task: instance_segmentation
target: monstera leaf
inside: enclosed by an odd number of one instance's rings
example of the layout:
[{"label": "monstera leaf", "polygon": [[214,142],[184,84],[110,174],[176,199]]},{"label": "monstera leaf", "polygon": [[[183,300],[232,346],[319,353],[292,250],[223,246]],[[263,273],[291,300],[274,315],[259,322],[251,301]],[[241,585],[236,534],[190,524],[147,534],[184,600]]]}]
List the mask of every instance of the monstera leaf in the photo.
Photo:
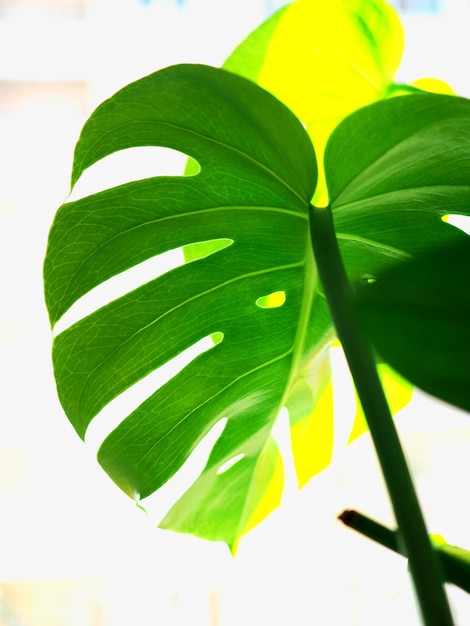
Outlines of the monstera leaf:
[{"label": "monstera leaf", "polygon": [[[466,329],[469,310],[467,282],[470,264],[468,236],[444,222],[447,214],[470,215],[470,181],[469,101],[451,96],[422,94],[376,103],[355,113],[345,120],[333,134],[327,147],[325,165],[337,235],[343,258],[351,280],[360,284],[361,317],[365,334],[370,334],[382,358],[408,380],[430,392],[459,406],[468,408],[468,367],[463,366],[467,355],[468,333]],[[406,402],[406,391],[399,385],[389,399],[395,411]],[[359,407],[350,440],[354,439],[367,429]],[[376,277],[390,270],[390,278],[374,282]],[[409,322],[406,332],[398,336],[406,318]],[[452,261],[456,267],[445,266]],[[389,369],[381,367],[385,375]]]},{"label": "monstera leaf", "polygon": [[130,495],[143,500],[171,477],[214,425],[229,418],[203,473],[192,490],[182,529],[227,542],[232,548],[246,530],[279,503],[282,486],[282,462],[270,432],[298,369],[317,278],[308,235],[308,205],[316,184],[316,164],[312,146],[301,125],[289,110],[255,85],[226,71],[200,66],[180,66],[167,69],[128,86],[98,108],[84,128],[76,148],[72,179],[74,184],[86,168],[112,152],[134,146],[155,145],[177,149],[199,162],[201,173],[191,177],[158,177],[130,183],[62,206],[51,230],[45,268],[46,300],[53,325],[77,299],[103,281],[144,260],[168,250],[205,241],[217,241],[219,251],[167,273],[91,314],[54,338],[53,358],[60,400],[77,433],[83,438],[91,421],[105,405],[143,377],[205,337],[214,337],[213,347],[202,354],[128,416],[104,441],[99,452],[99,461],[117,484]]},{"label": "monstera leaf", "polygon": [[[163,520],[161,526],[226,542],[234,552],[241,536],[279,505],[283,483],[282,459],[271,433],[281,407],[288,406],[292,424],[294,452],[301,483],[327,464],[331,455],[332,419],[329,347],[335,336],[314,264],[309,232],[309,207],[318,177],[315,156],[308,134],[292,113],[274,97],[251,82],[223,70],[186,65],[167,68],[131,84],[101,105],[86,123],[76,147],[72,178],[74,184],[86,169],[113,152],[136,146],[164,146],[183,152],[199,164],[200,171],[193,176],[155,177],[132,182],[62,205],[52,225],[44,269],[47,305],[53,326],[84,295],[117,274],[163,252],[212,241],[211,251],[167,272],[103,306],[56,335],[52,352],[59,396],[67,416],[81,438],[107,405],[149,374],[204,338],[208,343],[206,349],[147,398],[104,438],[97,458],[114,481],[131,496],[143,501],[171,478],[214,425],[225,424],[201,474]],[[418,95],[384,101],[357,112],[337,127],[326,152],[325,167],[341,250],[352,282],[370,281],[389,268],[440,243],[453,242],[465,236],[440,219],[445,213],[468,213],[470,105],[467,100],[443,96]]]},{"label": "monstera leaf", "polygon": [[348,117],[334,132],[328,144],[325,156],[326,175],[339,246],[350,278],[353,282],[372,280],[386,268],[433,249],[437,246],[466,239],[467,235],[446,223],[444,219],[449,214],[468,215],[470,195],[469,176],[470,161],[469,120],[469,100],[452,96],[423,94],[377,102],[366,107]]}]

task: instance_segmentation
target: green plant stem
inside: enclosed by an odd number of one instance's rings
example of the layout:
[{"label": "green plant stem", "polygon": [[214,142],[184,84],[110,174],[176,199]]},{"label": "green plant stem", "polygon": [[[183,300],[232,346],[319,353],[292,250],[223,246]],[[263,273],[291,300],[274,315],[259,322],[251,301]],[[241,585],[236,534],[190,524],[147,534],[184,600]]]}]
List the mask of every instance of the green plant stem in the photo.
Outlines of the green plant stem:
[{"label": "green plant stem", "polygon": [[[433,541],[431,536],[431,543],[440,563],[445,580],[459,587],[470,594],[470,562],[468,552],[462,549]],[[345,510],[339,515],[339,519],[347,526],[388,548],[404,556],[403,548],[400,544],[397,531],[386,527],[355,510]]]},{"label": "green plant stem", "polygon": [[400,549],[397,532],[388,528],[357,511],[348,509],[342,512],[337,518],[349,527],[389,549],[401,554]]},{"label": "green plant stem", "polygon": [[414,486],[377,370],[373,352],[360,331],[353,312],[353,291],[343,265],[335,233],[331,207],[321,208],[310,206],[310,229],[313,248],[319,274],[338,337],[342,345],[369,428],[392,504],[399,529],[399,539],[402,543],[402,547],[409,560],[409,567],[425,626],[453,626],[453,621],[443,583],[443,577],[428,535]]}]

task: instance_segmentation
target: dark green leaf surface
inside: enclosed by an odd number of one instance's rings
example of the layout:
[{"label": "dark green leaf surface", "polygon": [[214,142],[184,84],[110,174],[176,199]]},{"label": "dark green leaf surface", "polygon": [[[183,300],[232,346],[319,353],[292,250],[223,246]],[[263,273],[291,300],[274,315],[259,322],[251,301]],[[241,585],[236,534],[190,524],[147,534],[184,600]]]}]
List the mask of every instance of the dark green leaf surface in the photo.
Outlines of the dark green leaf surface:
[{"label": "dark green leaf surface", "polygon": [[373,279],[388,267],[424,253],[439,245],[464,240],[466,235],[443,221],[444,216],[450,214],[470,215],[470,100],[452,96],[421,94],[381,101],[357,111],[344,121],[332,135],[325,156],[325,169],[338,240],[347,271],[353,283]]},{"label": "dark green leaf surface", "polygon": [[[316,278],[309,241],[307,209],[316,184],[316,164],[312,146],[300,123],[280,102],[250,82],[222,70],[199,66],[176,66],[159,72],[128,86],[98,108],[85,126],[76,148],[72,180],[74,184],[85,169],[112,152],[134,146],[155,145],[176,148],[199,162],[201,173],[190,177],[157,177],[123,185],[60,207],[51,231],[45,267],[46,298],[52,324],[79,298],[101,282],[148,258],[179,246],[223,239],[224,249],[168,272],[86,317],[55,338],[53,356],[59,396],[67,415],[80,436],[103,407],[136,382],[202,338],[218,334],[219,343],[192,362],[127,417],[106,439],[99,450],[99,461],[114,480],[129,494],[143,499],[171,478],[208,431],[223,418],[229,419],[183,514],[173,526],[235,545],[247,528],[278,505],[282,486],[282,464],[270,432],[298,367]],[[264,297],[277,292],[285,292],[283,306],[266,306]],[[226,463],[239,455],[245,456],[229,470],[222,471]]]},{"label": "dark green leaf surface", "polygon": [[[448,214],[470,215],[470,100],[451,96],[422,94],[380,102],[358,111],[342,123],[331,138],[324,161],[340,250],[352,282],[366,283],[380,276],[387,269],[432,251],[437,247],[455,244],[461,268],[439,268],[439,257],[427,257],[416,266],[423,274],[422,280],[412,273],[407,279],[408,269],[396,268],[396,278],[377,283],[363,291],[365,329],[371,332],[381,357],[401,374],[419,386],[460,406],[468,406],[469,361],[468,336],[469,259],[465,260],[468,236],[441,219]],[[366,309],[365,298],[375,299],[375,309]],[[439,328],[447,313],[453,321],[448,326]],[[427,286],[427,293],[413,286],[413,281]],[[457,344],[463,345],[466,336],[467,349],[456,353]],[[399,328],[408,330],[398,340]]]},{"label": "dark green leaf surface", "polygon": [[364,286],[358,291],[356,304],[364,332],[370,339],[382,357],[407,378],[427,392],[464,409],[470,410],[470,238],[454,245],[436,249],[430,253],[391,269],[371,285]]}]

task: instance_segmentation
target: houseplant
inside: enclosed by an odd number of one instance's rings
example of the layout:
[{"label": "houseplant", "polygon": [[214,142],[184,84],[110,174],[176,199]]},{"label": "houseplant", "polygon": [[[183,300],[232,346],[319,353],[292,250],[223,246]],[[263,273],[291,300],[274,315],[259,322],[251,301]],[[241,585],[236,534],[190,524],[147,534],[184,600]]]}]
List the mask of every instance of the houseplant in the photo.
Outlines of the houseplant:
[{"label": "houseplant", "polygon": [[[137,382],[196,344],[198,355],[137,407],[104,439],[97,457],[106,471],[127,494],[140,502],[166,482],[213,427],[224,425],[203,472],[162,521],[161,526],[228,543],[234,553],[241,537],[280,504],[283,478],[282,460],[271,432],[281,407],[288,407],[298,480],[302,485],[330,462],[333,416],[329,351],[337,336],[342,343],[381,463],[398,523],[396,547],[407,554],[425,624],[451,624],[438,554],[431,546],[393,423],[385,393],[387,364],[429,392],[468,410],[468,349],[468,297],[460,287],[468,277],[468,237],[441,219],[449,214],[469,214],[470,101],[392,82],[402,49],[399,20],[385,2],[334,2],[326,9],[317,2],[298,0],[271,17],[234,52],[222,70],[193,64],[170,67],[130,84],[99,107],[86,123],[76,147],[72,176],[73,186],[87,168],[112,153],[136,146],[159,145],[177,150],[190,157],[184,176],[146,178],[63,204],[52,225],[44,268],[46,300],[52,326],[84,295],[116,275],[154,256],[181,248],[182,263],[60,331],[54,338],[53,361],[59,396],[68,418],[81,438],[104,407]],[[364,519],[355,514],[342,516],[351,526]],[[354,427],[353,438],[364,429],[360,414]],[[466,564],[467,554],[460,553],[450,563]],[[442,317],[453,320],[445,333],[440,329]],[[284,101],[286,105],[252,81],[257,81]],[[414,352],[404,349],[412,339]]]}]

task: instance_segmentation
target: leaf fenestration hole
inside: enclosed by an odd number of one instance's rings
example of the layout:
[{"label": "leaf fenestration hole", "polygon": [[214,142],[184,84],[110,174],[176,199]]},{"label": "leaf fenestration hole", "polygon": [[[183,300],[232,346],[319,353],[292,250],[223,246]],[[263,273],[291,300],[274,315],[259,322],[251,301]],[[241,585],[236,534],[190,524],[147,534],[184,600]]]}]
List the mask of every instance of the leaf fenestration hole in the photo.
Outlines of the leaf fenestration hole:
[{"label": "leaf fenestration hole", "polygon": [[127,183],[158,176],[190,176],[197,175],[201,169],[198,162],[191,158],[191,167],[187,169],[188,156],[174,149],[154,146],[143,146],[119,150],[103,158],[86,169],[75,185],[68,199],[70,201],[74,201],[92,194]]},{"label": "leaf fenestration hole", "polygon": [[177,472],[163,485],[155,492],[139,502],[139,504],[151,517],[161,521],[163,514],[169,510],[179,499],[194,481],[195,476],[199,476],[206,466],[210,454],[216,442],[220,437],[227,423],[228,418],[221,418],[209,431],[199,443]]},{"label": "leaf fenestration hole", "polygon": [[210,339],[211,339],[214,345],[214,346],[219,344],[223,339],[224,337],[224,333],[220,332],[217,332],[210,335]]},{"label": "leaf fenestration hole", "polygon": [[235,465],[245,457],[245,453],[241,453],[236,455],[221,465],[217,470],[217,475],[220,475],[226,472],[232,467]]},{"label": "leaf fenestration hole", "polygon": [[154,393],[166,383],[173,378],[196,358],[222,341],[224,335],[220,332],[216,332],[201,339],[169,361],[140,380],[111,401],[97,414],[88,426],[85,436],[85,444],[96,454],[106,437],[112,432],[135,410]]},{"label": "leaf fenestration hole", "polygon": [[470,216],[464,215],[459,215],[450,214],[442,216],[443,221],[452,225],[458,228],[466,233],[470,236]]},{"label": "leaf fenestration hole", "polygon": [[298,494],[298,481],[296,473],[291,438],[291,428],[289,414],[287,408],[282,407],[277,417],[271,434],[279,449],[281,456],[284,469],[284,481],[283,500],[286,501],[293,498],[297,498]]},{"label": "leaf fenestration hole", "polygon": [[372,284],[377,281],[376,277],[373,276],[369,274],[364,274],[360,280],[359,282],[363,284]]},{"label": "leaf fenestration hole", "polygon": [[270,308],[278,308],[284,305],[286,298],[286,293],[283,291],[276,291],[267,295],[260,297],[256,300],[256,305],[261,308],[265,309]]},{"label": "leaf fenestration hole", "polygon": [[[53,336],[56,336],[80,320],[96,311],[103,306],[123,296],[142,285],[190,261],[203,258],[222,250],[233,244],[233,239],[225,238],[200,242],[167,251],[144,261],[104,281],[77,300],[66,312],[55,325],[53,329]],[[194,247],[194,258],[187,259],[185,255],[186,249]]]},{"label": "leaf fenestration hole", "polygon": [[186,245],[182,248],[185,261],[187,263],[205,258],[230,246],[234,243],[234,240],[229,238],[220,238],[220,239],[198,242]]},{"label": "leaf fenestration hole", "polygon": [[182,248],[176,248],[150,258],[105,281],[91,290],[75,302],[54,326],[53,333],[55,337],[81,319],[94,312],[103,306],[144,284],[184,264]]}]

